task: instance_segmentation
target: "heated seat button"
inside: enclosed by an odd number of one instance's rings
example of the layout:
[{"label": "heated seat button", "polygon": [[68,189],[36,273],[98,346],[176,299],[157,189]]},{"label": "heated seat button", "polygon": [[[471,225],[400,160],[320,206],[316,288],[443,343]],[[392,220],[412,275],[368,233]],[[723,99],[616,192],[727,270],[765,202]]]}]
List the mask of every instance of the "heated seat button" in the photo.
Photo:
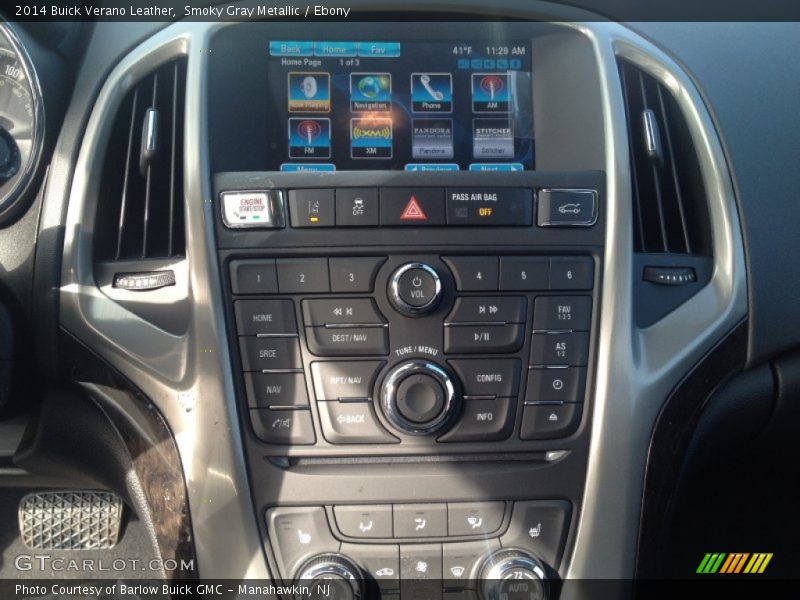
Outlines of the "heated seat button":
[{"label": "heated seat button", "polygon": [[508,323],[525,323],[527,308],[527,298],[520,296],[483,296],[481,297],[463,297],[457,298],[453,308],[444,322],[449,323],[485,323],[489,322]]},{"label": "heated seat button", "polygon": [[592,298],[588,296],[540,296],[535,299],[533,322],[533,331],[556,330],[589,331],[591,323]]},{"label": "heated seat button", "polygon": [[553,365],[586,366],[588,357],[589,339],[589,332],[559,333],[534,333],[532,337],[530,360],[531,365]]},{"label": "heated seat button", "polygon": [[461,536],[493,533],[499,529],[502,523],[505,510],[505,502],[471,502],[467,503],[448,503],[448,536]]},{"label": "heated seat button", "polygon": [[584,394],[586,371],[585,367],[569,367],[565,368],[534,368],[529,370],[525,399],[525,403],[546,402],[582,402]]},{"label": "heated seat button", "polygon": [[239,339],[244,371],[283,370],[300,369],[302,364],[299,345],[297,337],[268,337],[264,338],[250,337],[244,337]]},{"label": "heated seat button", "polygon": [[380,538],[392,538],[392,505],[386,505],[369,505],[335,506],[334,511],[336,523],[342,534],[349,537]]},{"label": "heated seat button", "polygon": [[447,508],[445,503],[432,503],[430,504],[395,504],[393,512],[394,516],[394,537],[399,538],[432,537],[443,537],[447,535]]},{"label": "heated seat button", "polygon": [[515,352],[521,348],[524,341],[524,326],[520,324],[488,325],[456,325],[445,327],[445,334],[444,338],[445,352],[456,354],[492,353],[508,353]]},{"label": "heated seat button", "polygon": [[384,355],[388,353],[388,327],[344,327],[338,328],[308,327],[305,328],[308,347],[310,352],[318,356],[345,356]]},{"label": "heated seat button", "polygon": [[593,286],[594,276],[594,261],[589,257],[551,257],[550,278],[550,290],[591,290]]},{"label": "heated seat button", "polygon": [[400,188],[386,187],[380,189],[380,224],[386,226],[442,226],[446,224],[445,212],[444,189],[434,187],[412,188]]},{"label": "heated seat button", "polygon": [[564,537],[569,525],[571,507],[568,502],[556,500],[545,500],[543,501],[522,501],[514,503],[510,525],[506,532],[499,540],[504,548],[518,548],[530,550],[538,557],[552,567],[558,568]]},{"label": "heated seat button", "polygon": [[500,290],[549,290],[549,280],[550,262],[549,258],[539,257],[500,257]]},{"label": "heated seat button", "polygon": [[324,401],[317,403],[321,421],[323,437],[332,444],[365,444],[394,443],[399,441],[389,434],[378,422],[371,402],[350,402]]},{"label": "heated seat button", "polygon": [[450,364],[458,375],[462,385],[464,396],[509,397],[518,395],[519,388],[521,365],[519,359],[476,359],[472,360],[450,360]]},{"label": "heated seat button", "polygon": [[264,259],[262,260],[233,260],[230,265],[231,286],[234,294],[273,294],[278,292],[276,268],[274,259]]},{"label": "heated seat button", "polygon": [[384,363],[379,361],[334,361],[330,362],[312,362],[312,376],[317,400],[371,399],[373,393],[373,386],[377,373]]},{"label": "heated seat button", "polygon": [[565,403],[557,404],[548,403],[542,404],[525,405],[523,412],[520,439],[528,440],[543,439],[555,439],[565,437],[573,433],[577,428],[580,422],[582,410],[582,404],[576,403]]},{"label": "heated seat button", "polygon": [[505,398],[498,398],[494,399],[464,399],[461,417],[452,429],[437,440],[441,442],[471,442],[498,441],[507,439],[513,430],[514,416],[513,407],[516,403],[516,399]]},{"label": "heated seat button", "polygon": [[257,409],[251,409],[250,412],[253,428],[258,438],[267,443],[286,445],[311,445],[316,441],[310,411],[306,409],[291,410]]},{"label": "heated seat button", "polygon": [[299,189],[289,191],[289,203],[291,223],[292,227],[300,228],[311,227],[333,227],[335,222],[334,189]]},{"label": "heated seat button", "polygon": [[297,328],[293,302],[289,300],[239,300],[234,303],[238,335],[289,335],[297,333]]},{"label": "heated seat button", "polygon": [[449,267],[453,274],[458,291],[498,291],[499,259],[495,256],[452,256],[441,258]]},{"label": "heated seat button", "polygon": [[374,300],[366,298],[357,299],[348,298],[326,299],[303,300],[302,305],[305,326],[346,325],[383,324],[387,322],[379,311]]},{"label": "heated seat button", "polygon": [[255,408],[286,407],[291,406],[308,407],[309,402],[305,378],[302,373],[245,373],[246,392],[249,406]]},{"label": "heated seat button", "polygon": [[335,293],[348,293],[369,292],[373,291],[375,278],[380,267],[386,259],[385,257],[358,257],[336,258],[332,257],[329,260],[331,291]]},{"label": "heated seat button", "polygon": [[286,580],[291,580],[297,570],[305,559],[316,553],[339,551],[340,543],[332,536],[324,507],[279,507],[268,510],[266,517],[270,541],[275,548],[275,557],[278,563],[280,572]]},{"label": "heated seat button", "polygon": [[533,209],[532,190],[524,188],[511,188],[498,187],[494,188],[447,188],[446,192],[447,214],[448,225],[485,226],[530,226],[532,222]]}]

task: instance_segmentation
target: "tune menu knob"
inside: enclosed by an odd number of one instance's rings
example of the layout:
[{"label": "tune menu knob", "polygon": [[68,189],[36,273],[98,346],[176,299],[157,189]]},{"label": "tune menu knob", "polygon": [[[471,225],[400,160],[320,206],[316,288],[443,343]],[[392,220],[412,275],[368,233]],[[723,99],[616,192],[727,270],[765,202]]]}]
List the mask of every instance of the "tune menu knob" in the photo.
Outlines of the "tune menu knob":
[{"label": "tune menu knob", "polygon": [[388,293],[391,303],[400,313],[414,317],[421,316],[435,309],[441,299],[442,291],[442,285],[441,280],[435,269],[425,263],[413,262],[401,266],[390,277]]},{"label": "tune menu knob", "polygon": [[386,418],[399,430],[416,435],[421,435],[433,433],[445,427],[456,413],[457,396],[454,382],[449,373],[442,367],[432,362],[424,360],[413,360],[397,365],[387,374],[381,389],[381,405]]},{"label": "tune menu knob", "polygon": [[306,561],[298,570],[295,582],[307,589],[307,593],[298,594],[295,600],[327,600],[331,598],[338,600],[361,600],[363,593],[362,585],[363,579],[363,572],[348,558],[338,553],[328,553],[315,556]]},{"label": "tune menu knob", "polygon": [[522,550],[512,549],[503,549],[493,553],[486,558],[480,570],[482,600],[547,600],[549,596],[549,587],[543,564],[528,553]]}]

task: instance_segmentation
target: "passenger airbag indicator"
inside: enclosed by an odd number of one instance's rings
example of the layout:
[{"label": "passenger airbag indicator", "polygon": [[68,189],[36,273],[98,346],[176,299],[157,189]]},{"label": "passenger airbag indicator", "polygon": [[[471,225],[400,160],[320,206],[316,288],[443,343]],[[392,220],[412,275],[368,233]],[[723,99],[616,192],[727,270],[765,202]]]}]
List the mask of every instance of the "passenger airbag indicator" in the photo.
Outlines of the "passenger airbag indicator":
[{"label": "passenger airbag indicator", "polygon": [[448,225],[487,226],[528,226],[532,225],[533,209],[533,195],[531,190],[526,188],[507,188],[503,187],[489,188],[477,188],[465,187],[446,189],[447,221]]}]

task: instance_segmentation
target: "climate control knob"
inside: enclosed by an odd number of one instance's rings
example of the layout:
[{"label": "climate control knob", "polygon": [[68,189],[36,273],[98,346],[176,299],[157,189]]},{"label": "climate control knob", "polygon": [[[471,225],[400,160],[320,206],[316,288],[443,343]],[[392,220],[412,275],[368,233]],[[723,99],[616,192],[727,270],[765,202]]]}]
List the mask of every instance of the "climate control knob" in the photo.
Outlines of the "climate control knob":
[{"label": "climate control knob", "polygon": [[480,571],[482,599],[487,600],[547,600],[549,593],[549,588],[543,564],[523,550],[511,549],[504,549],[495,552],[485,559]]},{"label": "climate control knob", "polygon": [[457,398],[455,385],[449,373],[442,367],[432,362],[423,360],[413,360],[401,364],[392,369],[386,377],[381,388],[381,405],[386,418],[398,429],[410,434],[419,435],[434,433],[447,425],[453,417],[456,411]]},{"label": "climate control knob", "polygon": [[424,263],[414,262],[399,267],[390,277],[388,293],[390,301],[398,311],[408,316],[421,316],[435,309],[441,299],[442,291],[442,284],[438,274],[432,267]]},{"label": "climate control knob", "polygon": [[328,553],[315,556],[306,561],[297,572],[295,582],[307,589],[308,593],[295,596],[297,600],[324,600],[332,598],[339,600],[361,600],[363,592],[362,586],[363,578],[363,573],[351,560],[342,555],[334,553]]}]

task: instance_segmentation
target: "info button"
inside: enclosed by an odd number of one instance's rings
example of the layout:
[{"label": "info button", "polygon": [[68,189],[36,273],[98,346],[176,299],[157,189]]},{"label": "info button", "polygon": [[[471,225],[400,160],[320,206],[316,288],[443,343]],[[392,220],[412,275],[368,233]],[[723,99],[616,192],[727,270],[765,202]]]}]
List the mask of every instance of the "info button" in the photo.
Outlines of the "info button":
[{"label": "info button", "polygon": [[446,198],[447,220],[448,225],[476,226],[531,226],[533,219],[533,195],[531,190],[526,188],[509,188],[505,187],[485,188],[459,187],[446,189]]}]

